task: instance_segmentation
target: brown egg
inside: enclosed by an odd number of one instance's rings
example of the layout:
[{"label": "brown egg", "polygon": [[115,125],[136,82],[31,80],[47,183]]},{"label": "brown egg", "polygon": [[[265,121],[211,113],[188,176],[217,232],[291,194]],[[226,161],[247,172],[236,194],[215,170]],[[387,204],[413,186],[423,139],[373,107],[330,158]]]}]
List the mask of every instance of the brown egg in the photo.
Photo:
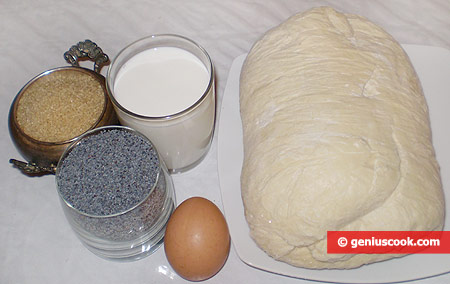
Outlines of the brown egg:
[{"label": "brown egg", "polygon": [[182,277],[191,281],[201,281],[211,277],[217,273],[222,267],[226,261],[229,253],[230,245],[230,239],[228,227],[225,219],[222,213],[216,205],[207,199],[199,197],[193,197],[186,200],[179,205],[173,213],[168,222],[166,229],[164,241],[164,246],[167,259],[174,270]]}]

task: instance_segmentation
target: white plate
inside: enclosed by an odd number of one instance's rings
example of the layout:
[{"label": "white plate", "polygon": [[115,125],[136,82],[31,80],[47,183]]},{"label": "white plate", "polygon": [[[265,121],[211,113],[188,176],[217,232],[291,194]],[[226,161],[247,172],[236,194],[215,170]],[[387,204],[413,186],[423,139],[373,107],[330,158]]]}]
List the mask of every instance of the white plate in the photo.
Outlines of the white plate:
[{"label": "white plate", "polygon": [[[242,128],[239,110],[239,80],[240,72],[246,53],[235,59],[231,67],[222,103],[218,137],[218,167],[220,184],[225,214],[229,227],[233,245],[242,261],[253,267],[275,273],[298,278],[327,282],[366,283],[381,283],[405,281],[429,277],[450,272],[450,254],[418,254],[367,265],[356,269],[344,270],[315,270],[299,268],[277,261],[265,254],[254,242],[249,235],[249,229],[246,223],[240,189],[240,176],[243,158]],[[411,60],[419,76],[429,105],[434,144],[440,166],[446,199],[446,214],[445,231],[450,230],[450,135],[449,131],[450,113],[450,50],[435,47],[411,45],[403,45]]]}]

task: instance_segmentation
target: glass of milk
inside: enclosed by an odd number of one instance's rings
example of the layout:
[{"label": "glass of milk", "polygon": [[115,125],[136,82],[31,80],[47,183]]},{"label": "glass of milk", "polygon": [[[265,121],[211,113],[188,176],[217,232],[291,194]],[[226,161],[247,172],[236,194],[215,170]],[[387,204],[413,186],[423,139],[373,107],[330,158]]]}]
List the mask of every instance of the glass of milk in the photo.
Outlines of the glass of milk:
[{"label": "glass of milk", "polygon": [[192,168],[202,161],[209,150],[214,131],[216,110],[214,67],[208,54],[203,48],[188,38],[176,35],[163,34],[150,36],[139,40],[125,47],[112,62],[108,70],[106,78],[106,85],[121,124],[132,128],[142,133],[150,139],[157,149],[171,173],[183,172]]}]

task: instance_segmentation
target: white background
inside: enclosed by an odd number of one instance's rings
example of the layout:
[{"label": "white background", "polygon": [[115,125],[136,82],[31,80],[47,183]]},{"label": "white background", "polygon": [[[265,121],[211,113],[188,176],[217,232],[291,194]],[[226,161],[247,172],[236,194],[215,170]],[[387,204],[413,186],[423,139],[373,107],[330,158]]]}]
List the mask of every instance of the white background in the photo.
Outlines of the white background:
[{"label": "white background", "polygon": [[[8,163],[9,158],[21,158],[14,147],[9,136],[7,122],[9,108],[15,95],[32,77],[50,68],[69,65],[63,59],[63,53],[74,44],[85,39],[93,39],[112,59],[125,45],[145,36],[161,33],[173,33],[187,36],[202,45],[209,53],[215,65],[217,76],[217,90],[219,110],[230,66],[234,58],[248,51],[254,42],[266,31],[296,13],[318,5],[329,5],[341,11],[363,15],[383,27],[401,43],[429,45],[450,49],[450,1],[293,1],[210,0],[186,1],[181,0],[161,1],[118,0],[72,1],[49,0],[35,1],[0,0],[0,135],[0,283],[182,283],[187,282],[174,273],[166,260],[163,249],[140,261],[128,263],[120,263],[102,260],[84,248],[72,232],[65,219],[57,197],[53,176],[33,178],[26,177]],[[173,176],[178,203],[191,196],[204,196],[222,208],[217,170],[217,130],[211,150],[205,160],[194,169],[186,173]],[[205,283],[317,283],[277,275],[254,269],[241,262],[232,247],[227,263],[220,272]],[[424,284],[450,283],[450,274],[412,282]],[[82,66],[91,68],[91,63]]]}]

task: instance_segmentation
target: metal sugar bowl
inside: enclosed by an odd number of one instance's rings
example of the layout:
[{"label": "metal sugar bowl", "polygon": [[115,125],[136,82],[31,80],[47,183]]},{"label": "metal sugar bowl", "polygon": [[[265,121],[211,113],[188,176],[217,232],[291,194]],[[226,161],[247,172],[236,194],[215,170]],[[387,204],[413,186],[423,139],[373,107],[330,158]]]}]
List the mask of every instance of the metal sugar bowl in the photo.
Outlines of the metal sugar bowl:
[{"label": "metal sugar bowl", "polygon": [[[64,59],[72,65],[48,70],[31,79],[18,93],[12,103],[9,114],[9,129],[12,140],[20,153],[25,158],[26,162],[10,159],[11,163],[28,175],[40,175],[50,173],[55,173],[57,163],[65,150],[76,138],[88,131],[99,127],[118,123],[116,115],[106,90],[104,77],[100,74],[100,70],[103,65],[109,62],[108,56],[93,42],[88,39],[73,46],[64,53]],[[94,62],[94,69],[90,70],[79,66],[79,60],[88,59]]]}]

